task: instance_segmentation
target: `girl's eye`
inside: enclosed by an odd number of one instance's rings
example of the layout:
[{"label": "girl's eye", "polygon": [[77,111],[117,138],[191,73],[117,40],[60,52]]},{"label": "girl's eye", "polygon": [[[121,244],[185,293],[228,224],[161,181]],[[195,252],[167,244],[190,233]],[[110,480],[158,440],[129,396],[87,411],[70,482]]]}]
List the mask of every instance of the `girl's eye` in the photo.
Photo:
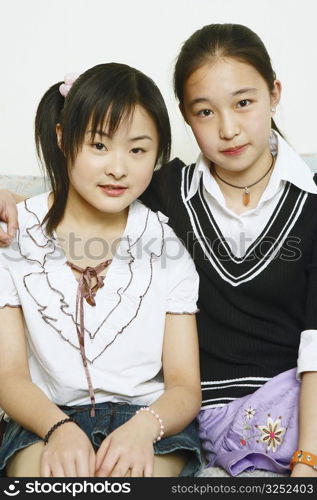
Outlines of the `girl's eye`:
[{"label": "girl's eye", "polygon": [[142,148],[136,148],[138,147],[134,148],[131,150],[133,154],[140,154],[146,151]]},{"label": "girl's eye", "polygon": [[198,113],[198,115],[203,117],[207,117],[212,115],[212,111],[209,109],[203,109],[202,111],[201,109]]},{"label": "girl's eye", "polygon": [[245,99],[240,101],[239,100],[238,107],[245,107],[251,104],[251,101],[249,99]]},{"label": "girl's eye", "polygon": [[105,145],[101,143],[95,143],[94,142],[93,147],[99,151],[105,151],[106,149]]}]

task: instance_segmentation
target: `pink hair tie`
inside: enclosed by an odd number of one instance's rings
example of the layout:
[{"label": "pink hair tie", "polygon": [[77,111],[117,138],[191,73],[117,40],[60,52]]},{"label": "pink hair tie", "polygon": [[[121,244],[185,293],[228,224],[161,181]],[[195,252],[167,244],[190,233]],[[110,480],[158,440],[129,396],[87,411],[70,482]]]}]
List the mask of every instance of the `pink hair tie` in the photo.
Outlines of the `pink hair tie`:
[{"label": "pink hair tie", "polygon": [[77,73],[69,73],[65,75],[64,79],[64,83],[59,86],[59,90],[62,96],[66,98],[67,95],[73,84],[79,76],[79,74]]}]

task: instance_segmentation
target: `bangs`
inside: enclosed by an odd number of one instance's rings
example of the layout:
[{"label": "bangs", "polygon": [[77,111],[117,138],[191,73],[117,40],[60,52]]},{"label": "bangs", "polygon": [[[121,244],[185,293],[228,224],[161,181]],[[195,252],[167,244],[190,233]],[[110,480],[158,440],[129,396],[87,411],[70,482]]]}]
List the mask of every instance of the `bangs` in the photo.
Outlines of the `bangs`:
[{"label": "bangs", "polygon": [[167,162],[169,157],[171,141],[169,120],[167,110],[162,95],[153,81],[148,77],[139,71],[126,65],[110,63],[91,68],[84,73],[76,80],[67,96],[61,115],[60,121],[62,132],[62,150],[66,160],[74,163],[76,157],[83,145],[86,133],[90,132],[92,141],[99,132],[103,132],[112,137],[123,122],[131,123],[136,106],[139,105],[144,108],[154,121],[159,137],[158,159],[162,162]]},{"label": "bangs", "polygon": [[63,149],[66,156],[73,162],[76,156],[82,147],[88,129],[93,139],[101,131],[106,132],[110,137],[114,135],[123,120],[131,121],[136,104],[139,102],[139,94],[135,86],[128,82],[126,76],[124,78],[117,75],[107,78],[102,74],[98,74],[88,80],[80,85],[80,78],[75,82],[74,87],[75,92],[66,100],[62,123],[62,128],[64,132],[64,140]]},{"label": "bangs", "polygon": [[88,128],[93,140],[97,134],[102,131],[111,137],[116,133],[122,121],[131,122],[133,117],[134,110],[137,103],[136,101],[126,100],[126,102],[120,101],[121,102],[113,101],[106,107],[104,101],[99,103],[93,111],[86,129]]},{"label": "bangs", "polygon": [[88,129],[92,139],[101,132],[105,132],[111,137],[115,134],[122,121],[128,120],[129,122],[132,120],[133,114],[137,101],[128,99],[119,101],[100,98],[93,108],[88,108],[86,113],[79,113],[73,117],[77,127],[71,127],[71,130],[75,132],[69,136],[66,134],[64,146],[65,155],[70,158],[72,162],[75,160],[76,156],[81,149]]}]

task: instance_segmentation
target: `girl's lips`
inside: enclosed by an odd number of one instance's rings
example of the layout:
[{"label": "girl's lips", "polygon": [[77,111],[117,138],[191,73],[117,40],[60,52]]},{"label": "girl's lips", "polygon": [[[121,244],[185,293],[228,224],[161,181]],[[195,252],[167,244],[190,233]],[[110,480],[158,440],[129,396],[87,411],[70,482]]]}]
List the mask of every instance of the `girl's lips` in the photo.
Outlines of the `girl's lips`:
[{"label": "girl's lips", "polygon": [[127,187],[122,186],[108,185],[99,185],[98,187],[105,193],[109,196],[115,197],[119,196],[124,193],[127,188]]},{"label": "girl's lips", "polygon": [[241,154],[246,149],[248,145],[247,144],[233,148],[228,148],[227,150],[223,150],[222,153],[232,156]]}]

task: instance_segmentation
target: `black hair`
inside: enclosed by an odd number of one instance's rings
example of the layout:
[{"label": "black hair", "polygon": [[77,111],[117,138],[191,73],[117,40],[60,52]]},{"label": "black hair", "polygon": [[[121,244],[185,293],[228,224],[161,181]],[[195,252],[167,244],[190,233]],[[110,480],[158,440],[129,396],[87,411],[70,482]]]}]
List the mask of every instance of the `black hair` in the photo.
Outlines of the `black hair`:
[{"label": "black hair", "polygon": [[[174,74],[174,92],[181,105],[183,103],[184,93],[184,85],[192,73],[207,62],[216,57],[224,57],[233,58],[251,65],[259,72],[267,84],[269,91],[272,91],[276,75],[272,67],[271,60],[269,55],[262,41],[257,34],[244,25],[226,23],[228,24],[213,24],[207,25],[193,33],[184,43],[177,58]],[[273,119],[271,123],[272,128],[281,134]]]},{"label": "black hair", "polygon": [[[136,105],[142,106],[152,118],[156,127],[159,140],[157,162],[165,163],[169,160],[171,145],[171,131],[168,113],[162,96],[154,81],[140,71],[125,64],[113,63],[96,65],[80,75],[71,88],[66,98],[61,95],[59,88],[62,82],[53,85],[43,96],[38,107],[35,120],[35,139],[37,152],[48,175],[54,196],[54,201],[43,222],[46,226],[46,230],[50,236],[63,217],[66,205],[69,187],[69,181],[67,164],[69,160],[73,161],[81,148],[88,125],[91,126],[92,137],[107,124],[107,132],[110,136],[114,134],[120,125],[122,119],[131,117]],[[61,145],[57,145],[56,128],[57,124],[61,125],[62,135]]]}]

